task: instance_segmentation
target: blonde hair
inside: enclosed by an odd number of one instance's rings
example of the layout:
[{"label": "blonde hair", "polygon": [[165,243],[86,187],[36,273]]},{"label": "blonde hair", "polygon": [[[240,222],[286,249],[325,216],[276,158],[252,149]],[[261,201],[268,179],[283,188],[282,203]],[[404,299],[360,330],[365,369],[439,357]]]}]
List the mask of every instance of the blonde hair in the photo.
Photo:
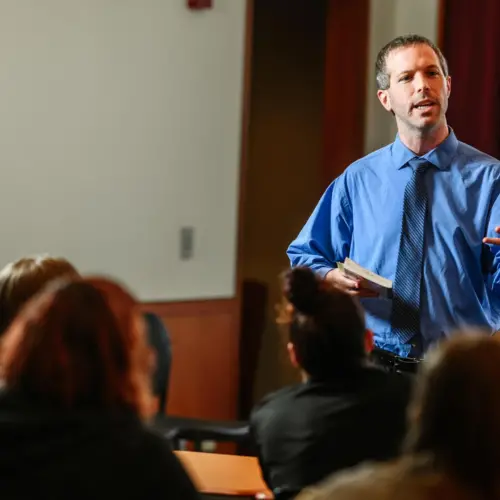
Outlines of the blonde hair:
[{"label": "blonde hair", "polygon": [[0,272],[0,337],[9,326],[24,304],[40,291],[50,282],[55,279],[65,277],[75,277],[79,276],[78,272],[73,265],[69,263],[66,259],[42,255],[43,256],[25,257],[6,265]]}]

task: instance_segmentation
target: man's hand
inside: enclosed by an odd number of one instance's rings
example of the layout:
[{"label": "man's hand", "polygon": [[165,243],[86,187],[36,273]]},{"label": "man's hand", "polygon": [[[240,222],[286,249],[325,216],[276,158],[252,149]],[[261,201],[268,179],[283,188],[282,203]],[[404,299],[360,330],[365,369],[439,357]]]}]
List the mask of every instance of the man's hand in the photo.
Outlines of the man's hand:
[{"label": "man's hand", "polygon": [[[357,280],[346,276],[337,268],[330,270],[326,275],[325,278],[335,289],[352,296],[363,297],[378,297],[377,293],[367,288],[363,288],[362,284],[362,280]],[[499,245],[500,243],[500,237],[499,239]]]},{"label": "man's hand", "polygon": [[[483,243],[496,245],[500,245],[500,237],[485,237],[487,238],[483,238]],[[500,226],[496,226],[498,227],[495,227],[495,232],[498,234],[500,234]]]}]

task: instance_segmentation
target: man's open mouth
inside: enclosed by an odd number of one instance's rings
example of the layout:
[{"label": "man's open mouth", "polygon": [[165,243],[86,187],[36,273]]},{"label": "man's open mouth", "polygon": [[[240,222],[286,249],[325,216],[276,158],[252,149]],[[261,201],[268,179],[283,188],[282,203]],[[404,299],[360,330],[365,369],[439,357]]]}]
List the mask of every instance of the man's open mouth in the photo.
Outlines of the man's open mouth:
[{"label": "man's open mouth", "polygon": [[424,101],[421,101],[413,106],[414,108],[422,110],[429,109],[437,104],[433,101],[427,100]]}]

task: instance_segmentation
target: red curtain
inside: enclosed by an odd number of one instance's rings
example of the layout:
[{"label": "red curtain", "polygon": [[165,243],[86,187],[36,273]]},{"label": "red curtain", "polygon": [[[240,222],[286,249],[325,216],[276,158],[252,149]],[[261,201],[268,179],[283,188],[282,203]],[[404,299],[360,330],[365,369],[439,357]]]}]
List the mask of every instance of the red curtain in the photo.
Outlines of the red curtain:
[{"label": "red curtain", "polygon": [[476,2],[469,0],[447,0],[444,9],[442,49],[449,63],[452,80],[452,91],[449,105],[448,122],[460,140],[498,158],[500,157],[500,0],[483,0]]}]

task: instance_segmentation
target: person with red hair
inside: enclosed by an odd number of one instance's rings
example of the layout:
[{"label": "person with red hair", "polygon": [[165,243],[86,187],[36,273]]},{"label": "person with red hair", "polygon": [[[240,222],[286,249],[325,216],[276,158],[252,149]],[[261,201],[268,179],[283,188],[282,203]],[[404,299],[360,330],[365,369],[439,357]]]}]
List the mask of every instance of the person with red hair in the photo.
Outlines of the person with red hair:
[{"label": "person with red hair", "polygon": [[0,490],[3,498],[30,498],[36,495],[45,498],[116,498],[125,499],[158,497],[187,500],[199,498],[194,486],[164,439],[146,427],[144,421],[150,415],[152,355],[148,348],[142,316],[137,302],[132,295],[116,282],[102,278],[75,278],[52,282],[22,308],[4,335],[0,355],[1,374],[4,384],[0,397]]}]

